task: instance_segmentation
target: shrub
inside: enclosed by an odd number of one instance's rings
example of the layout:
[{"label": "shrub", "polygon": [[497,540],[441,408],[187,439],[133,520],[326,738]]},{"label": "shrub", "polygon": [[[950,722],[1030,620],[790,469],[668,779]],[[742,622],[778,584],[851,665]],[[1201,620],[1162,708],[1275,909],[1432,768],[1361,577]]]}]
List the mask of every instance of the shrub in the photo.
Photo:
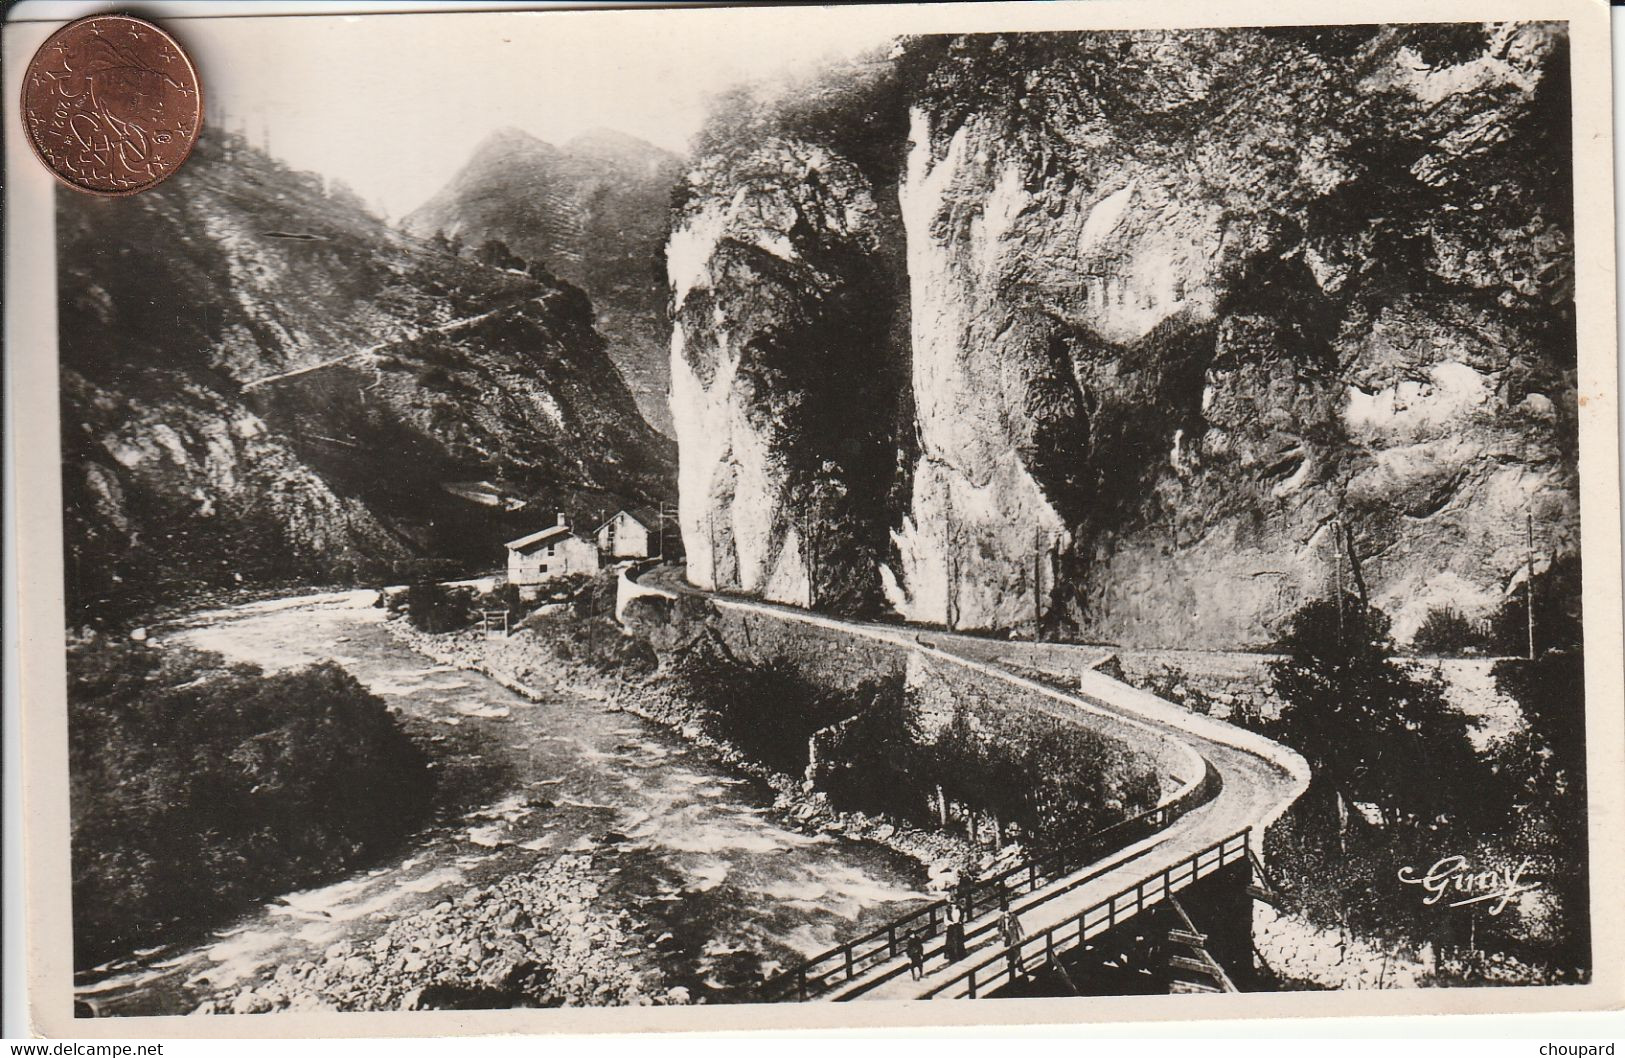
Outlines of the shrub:
[{"label": "shrub", "polygon": [[[1536,572],[1533,579],[1533,591],[1535,618],[1535,649],[1537,654],[1556,649],[1578,654],[1583,641],[1581,571],[1578,555],[1558,557],[1547,569]],[[1529,595],[1521,585],[1504,599],[1501,606],[1491,619],[1489,632],[1490,644],[1497,653],[1510,656],[1526,656],[1529,650],[1528,633]]]},{"label": "shrub", "polygon": [[993,817],[996,828],[1015,823],[1036,850],[1069,848],[1086,837],[1156,803],[1160,785],[1154,774],[1122,746],[1083,727],[1034,714],[993,711],[973,719],[972,710],[963,704],[956,707],[952,722],[917,753],[919,779],[939,787],[952,800]]},{"label": "shrub", "polygon": [[1158,779],[1123,747],[1082,727],[1034,714],[991,710],[974,718],[970,708],[960,706],[947,726],[930,738],[924,737],[899,685],[882,690],[829,748],[840,760],[825,770],[821,783],[837,808],[897,814],[919,825],[939,825],[938,792],[963,808],[991,816],[999,828],[1015,823],[1035,850],[1069,848],[1084,837],[1153,805],[1160,793]]},{"label": "shrub", "polygon": [[473,619],[473,592],[465,588],[453,588],[433,582],[417,582],[407,589],[405,604],[407,617],[412,626],[420,631],[437,634],[458,630],[467,626]]},{"label": "shrub", "polygon": [[1268,665],[1275,693],[1283,704],[1275,735],[1304,755],[1313,773],[1311,789],[1328,805],[1336,797],[1375,803],[1388,825],[1414,828],[1473,819],[1488,822],[1504,805],[1487,795],[1494,777],[1467,737],[1472,720],[1448,706],[1442,681],[1410,672],[1395,659],[1388,615],[1354,596],[1346,596],[1340,605],[1335,598],[1314,599],[1295,612],[1279,649],[1287,656]]},{"label": "shrub", "polygon": [[267,676],[252,666],[227,666],[215,655],[89,637],[70,644],[68,652],[75,962],[81,967],[145,944],[196,932],[272,895],[320,880],[391,847],[412,830],[429,805],[432,787],[426,759],[381,701],[331,662]]},{"label": "shrub", "polygon": [[695,643],[675,657],[667,671],[675,693],[704,710],[711,730],[760,762],[790,774],[802,774],[809,761],[809,739],[817,731],[858,714],[880,690],[867,688],[853,694],[819,687],[786,662],[751,663],[739,660],[715,635],[702,635]]},{"label": "shrub", "polygon": [[512,252],[504,241],[498,238],[489,238],[474,250],[472,257],[476,262],[493,268],[523,271],[526,267],[526,262]]},{"label": "shrub", "polygon": [[1143,682],[1145,689],[1166,700],[1174,702],[1198,714],[1213,715],[1218,705],[1217,700],[1197,687],[1185,671],[1176,666],[1164,665],[1155,672],[1148,675]]},{"label": "shrub", "polygon": [[1486,636],[1483,630],[1453,608],[1448,606],[1431,608],[1412,638],[1412,647],[1418,653],[1443,656],[1455,656],[1482,651],[1486,643]]}]

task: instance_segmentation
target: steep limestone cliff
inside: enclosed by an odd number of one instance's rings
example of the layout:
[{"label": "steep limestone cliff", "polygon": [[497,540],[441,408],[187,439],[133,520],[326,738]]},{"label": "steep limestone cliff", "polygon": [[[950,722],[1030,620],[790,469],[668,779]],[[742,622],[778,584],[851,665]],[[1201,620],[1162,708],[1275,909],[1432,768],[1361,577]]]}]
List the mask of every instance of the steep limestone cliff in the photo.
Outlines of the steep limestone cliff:
[{"label": "steep limestone cliff", "polygon": [[[1484,615],[1521,576],[1525,513],[1533,513],[1542,560],[1574,549],[1577,522],[1566,44],[1560,28],[1535,25],[916,38],[890,57],[894,91],[843,95],[834,102],[871,135],[860,151],[877,212],[890,207],[883,159],[893,158],[898,224],[864,237],[900,241],[908,276],[895,317],[911,321],[906,341],[872,347],[881,369],[827,398],[854,407],[883,403],[906,418],[862,440],[895,464],[883,512],[891,540],[874,569],[888,605],[904,618],[975,628],[1048,632],[1148,645],[1260,646],[1304,597],[1362,583],[1406,638],[1436,603]],[[710,482],[721,456],[684,438],[720,436],[718,409],[679,392],[685,527],[691,538],[732,505]],[[729,452],[829,444],[792,427],[770,406],[740,393],[728,407]],[[729,333],[766,303],[746,291],[680,324],[677,355]],[[815,508],[783,488],[751,497],[753,518],[793,526]],[[740,201],[726,182],[687,208],[674,252],[698,219]],[[811,283],[773,293],[775,321],[825,301]],[[711,152],[740,152],[761,127],[726,116]],[[738,576],[732,586],[802,603],[771,577]],[[759,245],[794,238],[789,215],[764,217]],[[793,194],[803,177],[793,167],[763,176]],[[902,395],[887,391],[899,368],[908,372]],[[729,582],[696,563],[696,578]]]},{"label": "steep limestone cliff", "polygon": [[672,343],[672,400],[679,454],[680,519],[694,583],[801,605],[866,608],[878,602],[897,465],[894,443],[906,358],[898,355],[901,300],[897,207],[884,205],[893,182],[878,184],[833,137],[821,136],[782,115],[733,114],[734,122],[760,122],[742,151],[720,147],[689,175],[667,256],[676,320]]}]

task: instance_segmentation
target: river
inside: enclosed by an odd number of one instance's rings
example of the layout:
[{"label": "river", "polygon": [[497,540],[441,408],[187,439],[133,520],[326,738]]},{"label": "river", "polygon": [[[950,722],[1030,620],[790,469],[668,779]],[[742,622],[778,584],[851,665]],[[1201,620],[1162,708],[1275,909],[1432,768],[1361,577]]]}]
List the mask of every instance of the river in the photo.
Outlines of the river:
[{"label": "river", "polygon": [[924,873],[914,861],[881,847],[788,829],[772,818],[770,792],[664,728],[602,703],[561,694],[533,703],[480,674],[436,665],[390,636],[372,592],[351,592],[256,603],[197,615],[160,637],[275,670],[331,658],[397,710],[408,730],[430,743],[443,794],[453,800],[396,856],[320,887],[285,894],[188,946],[150,949],[79,975],[75,993],[102,1014],[189,1013],[209,998],[258,981],[281,963],[317,958],[337,941],[365,945],[396,919],[517,871],[535,871],[558,857],[591,854],[591,869],[611,909],[625,908],[647,923],[664,978],[703,1001],[739,1000],[764,976],[925,901]]}]

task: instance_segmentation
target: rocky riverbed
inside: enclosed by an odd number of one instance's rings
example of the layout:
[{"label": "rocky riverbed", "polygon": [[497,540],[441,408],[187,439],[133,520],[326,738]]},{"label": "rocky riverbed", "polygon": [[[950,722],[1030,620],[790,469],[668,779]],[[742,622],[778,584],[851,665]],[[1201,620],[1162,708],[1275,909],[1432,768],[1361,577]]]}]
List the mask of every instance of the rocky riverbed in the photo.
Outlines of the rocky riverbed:
[{"label": "rocky riverbed", "polygon": [[[887,823],[834,817],[792,799],[714,747],[691,741],[618,705],[608,679],[593,687],[539,661],[509,688],[476,671],[466,636],[423,645],[458,663],[428,661],[372,602],[376,592],[355,592],[252,603],[153,632],[159,649],[173,641],[274,670],[332,659],[382,697],[404,726],[431,749],[441,806],[433,822],[394,855],[307,890],[282,894],[199,940],[152,949],[77,974],[75,998],[99,1015],[249,1012],[303,1009],[359,1010],[738,1002],[781,969],[918,906],[929,896],[930,878],[917,859],[881,845]],[[518,650],[524,637],[492,646]],[[875,840],[846,840],[861,829]]]},{"label": "rocky riverbed", "polygon": [[592,856],[566,856],[532,874],[514,874],[486,887],[477,886],[392,923],[370,943],[335,942],[318,958],[279,966],[269,980],[205,1002],[197,1012],[257,1013],[293,1009],[389,1010],[454,1009],[689,1003],[689,990],[682,986],[664,987],[658,967],[647,953],[661,946],[648,940],[649,924],[624,910],[606,912],[597,905],[604,891],[593,879]]},{"label": "rocky riverbed", "polygon": [[892,819],[859,811],[840,811],[831,806],[827,797],[800,779],[763,765],[702,728],[698,710],[658,682],[600,670],[559,657],[544,634],[524,628],[505,638],[489,639],[475,631],[435,635],[417,631],[402,619],[388,621],[388,631],[413,648],[440,663],[483,673],[514,691],[533,698],[560,691],[595,700],[671,728],[688,741],[713,753],[730,767],[752,776],[772,789],[774,817],[784,825],[809,834],[826,834],[883,845],[920,862],[928,871],[931,889],[945,892],[966,862],[973,862],[983,877],[1021,859],[1024,853],[1015,845],[992,854],[952,835],[910,827]]}]

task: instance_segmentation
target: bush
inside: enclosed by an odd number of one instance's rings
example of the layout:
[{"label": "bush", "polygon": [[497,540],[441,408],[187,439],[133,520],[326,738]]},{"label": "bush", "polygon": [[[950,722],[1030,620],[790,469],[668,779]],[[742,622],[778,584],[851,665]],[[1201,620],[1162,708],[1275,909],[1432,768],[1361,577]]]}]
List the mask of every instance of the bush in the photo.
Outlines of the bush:
[{"label": "bush", "polygon": [[545,615],[534,619],[530,625],[549,639],[560,658],[598,671],[633,678],[651,674],[659,664],[653,648],[641,639],[628,635],[612,616],[580,616],[569,613]]},{"label": "bush", "polygon": [[474,252],[472,256],[476,262],[493,268],[523,271],[526,267],[526,262],[512,252],[504,241],[498,238],[492,238],[484,241]]},{"label": "bush", "polygon": [[715,635],[704,635],[674,659],[667,672],[675,693],[707,712],[706,725],[716,734],[759,761],[781,771],[799,776],[809,764],[809,741],[814,732],[856,715],[884,692],[878,684],[867,684],[854,693],[825,689],[813,683],[787,662],[752,663],[739,660]]},{"label": "bush", "polygon": [[389,849],[412,830],[429,806],[432,786],[426,759],[381,701],[338,666],[329,663],[268,675],[251,666],[227,666],[215,655],[90,637],[70,644],[68,653],[75,963],[83,967],[150,942],[182,939],[275,894],[313,883]]},{"label": "bush", "polygon": [[964,809],[989,816],[998,830],[1014,823],[1034,850],[1066,849],[1095,832],[1154,805],[1160,792],[1158,779],[1117,744],[1082,727],[1035,714],[989,709],[976,714],[962,702],[948,725],[929,739],[920,731],[913,707],[906,701],[900,683],[867,692],[867,707],[827,749],[838,760],[826,768],[820,782],[837,808],[896,814],[921,826],[941,825],[939,793]]},{"label": "bush", "polygon": [[996,829],[1015,823],[1035,850],[1067,849],[1091,834],[1152,806],[1158,797],[1160,784],[1148,768],[1138,767],[1124,747],[1077,724],[1066,723],[1043,716],[990,711],[973,719],[972,710],[960,703],[950,724],[918,752],[919,780],[940,787],[951,800],[992,816]]},{"label": "bush", "polygon": [[1313,773],[1311,789],[1328,806],[1335,797],[1374,803],[1388,825],[1415,828],[1474,820],[1489,824],[1508,807],[1492,795],[1493,775],[1468,738],[1471,720],[1448,705],[1442,681],[1409,671],[1395,659],[1388,615],[1355,597],[1346,595],[1341,605],[1332,597],[1310,601],[1295,613],[1279,649],[1288,656],[1269,665],[1275,695],[1284,704],[1273,734],[1304,755]]},{"label": "bush", "polygon": [[1148,674],[1143,683],[1143,688],[1163,699],[1174,702],[1200,715],[1214,715],[1219,704],[1215,698],[1198,688],[1188,674],[1177,666],[1163,664],[1156,672]]},{"label": "bush", "polygon": [[1417,653],[1441,656],[1458,656],[1464,654],[1482,652],[1488,639],[1483,629],[1449,606],[1432,608],[1412,638],[1412,647]]},{"label": "bush", "polygon": [[453,588],[433,582],[419,582],[410,586],[406,592],[405,605],[408,621],[419,631],[437,634],[458,630],[468,626],[474,619],[473,608],[474,592],[465,588]]},{"label": "bush", "polygon": [[[1569,555],[1557,558],[1547,569],[1536,572],[1533,579],[1533,591],[1535,618],[1535,649],[1538,654],[1554,649],[1578,654],[1583,642],[1581,573],[1578,556]],[[1501,607],[1491,619],[1489,635],[1492,648],[1499,654],[1510,656],[1526,656],[1529,650],[1528,633],[1529,596],[1521,586],[1504,599]]]}]

